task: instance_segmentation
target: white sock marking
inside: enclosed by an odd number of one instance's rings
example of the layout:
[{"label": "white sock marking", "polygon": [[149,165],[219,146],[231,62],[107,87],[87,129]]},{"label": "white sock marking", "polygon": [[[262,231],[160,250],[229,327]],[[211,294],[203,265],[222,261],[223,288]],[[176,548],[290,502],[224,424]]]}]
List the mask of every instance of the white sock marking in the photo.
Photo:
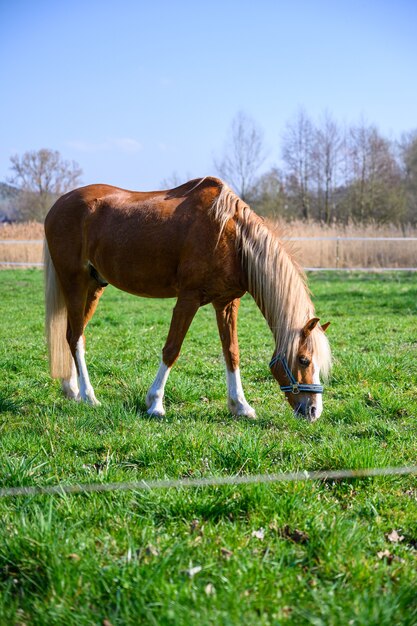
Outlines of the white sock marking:
[{"label": "white sock marking", "polygon": [[256,416],[255,411],[247,402],[244,393],[240,375],[240,369],[238,368],[233,371],[229,371],[226,367],[226,374],[228,394],[228,407],[232,414],[241,416],[245,416],[253,418]]},{"label": "white sock marking", "polygon": [[85,355],[84,342],[82,337],[80,337],[77,343],[76,350],[76,359],[78,367],[78,379],[81,399],[86,402],[92,405],[98,405],[100,404],[95,396],[93,388],[90,382],[89,376],[85,360]]},{"label": "white sock marking", "polygon": [[147,414],[155,416],[165,416],[165,410],[163,404],[165,385],[169,376],[171,368],[161,361],[156,377],[149,390],[146,397],[146,405],[148,408]]},{"label": "white sock marking", "polygon": [[64,393],[67,398],[72,399],[79,401],[80,400],[80,396],[78,384],[77,370],[76,369],[75,361],[72,358],[71,374],[69,379],[62,379],[62,388]]}]

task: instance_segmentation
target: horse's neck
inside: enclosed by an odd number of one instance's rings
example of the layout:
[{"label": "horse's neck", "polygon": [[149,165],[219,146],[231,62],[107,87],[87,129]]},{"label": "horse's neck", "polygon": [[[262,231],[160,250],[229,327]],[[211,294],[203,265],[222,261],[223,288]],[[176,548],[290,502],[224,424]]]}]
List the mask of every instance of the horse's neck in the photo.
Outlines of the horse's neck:
[{"label": "horse's neck", "polygon": [[255,223],[242,231],[242,243],[241,247],[243,264],[248,282],[248,289],[266,320],[275,338],[277,349],[287,354],[293,344],[296,335],[304,324],[314,313],[313,306],[306,285],[300,272],[281,242],[275,236],[263,223]]},{"label": "horse's neck", "polygon": [[211,209],[220,226],[221,234],[228,220],[234,219],[236,230],[236,243],[244,274],[246,275],[248,292],[252,295],[270,327],[276,341],[277,348],[283,350],[292,349],[295,336],[313,313],[313,306],[302,274],[283,244],[261,218],[252,212],[250,208],[227,187],[223,185],[221,192]]},{"label": "horse's neck", "polygon": [[291,309],[291,304],[288,291],[281,289],[277,280],[273,286],[275,294],[275,301],[271,298],[264,298],[256,291],[251,293],[257,305],[265,319],[273,335],[277,350],[287,355],[293,341],[301,326],[297,321],[297,317]]}]

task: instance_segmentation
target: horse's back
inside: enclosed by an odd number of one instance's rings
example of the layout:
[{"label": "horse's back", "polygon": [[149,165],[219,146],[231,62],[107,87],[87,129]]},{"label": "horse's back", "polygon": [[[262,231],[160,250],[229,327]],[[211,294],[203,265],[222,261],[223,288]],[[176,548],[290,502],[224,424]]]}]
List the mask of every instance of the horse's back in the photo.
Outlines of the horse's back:
[{"label": "horse's back", "polygon": [[192,181],[171,190],[148,192],[136,192],[106,185],[91,185],[77,189],[61,197],[50,211],[45,222],[45,232],[54,262],[85,267],[90,263],[109,282],[118,287],[136,294],[154,297],[175,296],[183,284],[200,282],[211,273],[220,269],[216,266],[221,262],[215,252],[220,232],[209,210],[220,192],[222,183],[218,179],[209,178]]},{"label": "horse's back", "polygon": [[116,222],[149,219],[157,220],[172,217],[173,213],[181,206],[188,211],[188,216],[192,217],[193,208],[208,213],[213,202],[220,191],[223,184],[221,180],[211,177],[201,179],[196,179],[172,189],[146,192],[133,191],[105,184],[94,184],[78,188],[63,195],[57,200],[47,215],[45,222],[45,228],[46,232],[54,230],[57,224],[80,222],[87,218],[91,221],[95,214],[97,222],[105,217]]}]

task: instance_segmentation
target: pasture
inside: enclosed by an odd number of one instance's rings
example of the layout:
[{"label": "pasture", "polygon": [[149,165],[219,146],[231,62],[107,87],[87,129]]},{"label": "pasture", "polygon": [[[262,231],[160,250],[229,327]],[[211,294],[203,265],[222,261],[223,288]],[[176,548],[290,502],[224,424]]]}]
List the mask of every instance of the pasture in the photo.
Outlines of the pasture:
[{"label": "pasture", "polygon": [[[245,296],[239,317],[242,378],[247,398],[258,413],[257,421],[233,418],[227,412],[224,367],[212,306],[199,310],[166,387],[167,416],[159,421],[146,415],[144,397],[157,369],[174,301],[138,299],[108,287],[87,332],[87,360],[93,385],[102,406],[93,408],[63,399],[57,382],[49,378],[43,332],[43,276],[37,269],[0,272],[0,431],[0,486],[10,486],[263,473],[283,471],[415,465],[417,449],[417,277],[413,274],[310,274],[317,314],[331,323],[328,333],[335,359],[331,384],[326,386],[323,416],[314,425],[295,419],[268,370],[274,340],[256,305]],[[114,493],[0,498],[0,624],[102,624],[209,625],[259,624],[370,625],[417,625],[417,495],[416,476],[369,479]]]}]

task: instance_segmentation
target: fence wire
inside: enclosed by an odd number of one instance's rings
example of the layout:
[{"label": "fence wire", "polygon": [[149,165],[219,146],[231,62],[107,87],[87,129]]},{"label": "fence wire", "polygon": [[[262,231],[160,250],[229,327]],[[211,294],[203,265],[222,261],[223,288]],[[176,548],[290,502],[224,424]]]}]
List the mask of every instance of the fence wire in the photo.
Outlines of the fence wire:
[{"label": "fence wire", "polygon": [[0,267],[2,266],[15,267],[43,267],[44,265],[43,263],[39,262],[16,262],[0,261]]},{"label": "fence wire", "polygon": [[224,476],[215,476],[195,478],[144,480],[124,482],[64,484],[42,486],[0,487],[0,498],[8,497],[27,496],[74,494],[124,491],[152,490],[161,489],[175,489],[232,485],[269,484],[281,482],[328,481],[337,481],[345,479],[359,479],[385,476],[417,475],[417,466],[403,466],[397,467],[350,469],[310,471],[300,471],[284,473]]}]

